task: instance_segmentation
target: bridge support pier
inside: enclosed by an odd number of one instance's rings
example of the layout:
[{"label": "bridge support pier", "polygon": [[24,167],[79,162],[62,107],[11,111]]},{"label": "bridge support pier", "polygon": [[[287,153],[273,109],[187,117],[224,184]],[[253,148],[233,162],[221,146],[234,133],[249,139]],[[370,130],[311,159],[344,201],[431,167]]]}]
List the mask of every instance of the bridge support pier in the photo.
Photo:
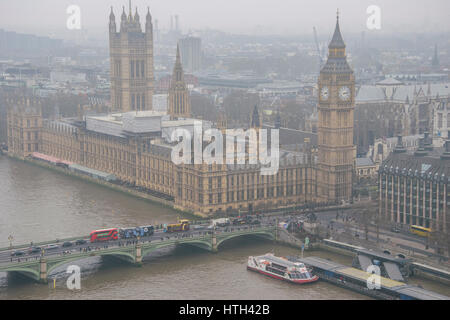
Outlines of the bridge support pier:
[{"label": "bridge support pier", "polygon": [[136,246],[135,251],[136,249],[135,256],[135,261],[134,265],[139,267],[142,266],[142,248],[140,244],[138,243]]},{"label": "bridge support pier", "polygon": [[218,252],[217,243],[217,239],[215,233],[213,233],[212,238],[211,242],[212,241],[211,251],[214,253]]},{"label": "bridge support pier", "polygon": [[39,271],[40,269],[39,276],[39,282],[45,284],[47,284],[48,281],[47,276],[47,262],[45,258],[43,257],[41,257],[39,263]]}]

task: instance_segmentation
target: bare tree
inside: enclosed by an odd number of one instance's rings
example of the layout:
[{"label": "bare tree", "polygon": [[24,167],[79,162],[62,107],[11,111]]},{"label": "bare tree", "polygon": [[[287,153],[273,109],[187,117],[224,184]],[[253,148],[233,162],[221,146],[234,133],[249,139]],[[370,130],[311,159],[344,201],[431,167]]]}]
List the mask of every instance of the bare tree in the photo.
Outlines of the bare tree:
[{"label": "bare tree", "polygon": [[449,235],[444,232],[440,230],[433,230],[430,235],[428,240],[427,243],[433,247],[434,247],[436,254],[443,255],[450,255],[450,239]]}]

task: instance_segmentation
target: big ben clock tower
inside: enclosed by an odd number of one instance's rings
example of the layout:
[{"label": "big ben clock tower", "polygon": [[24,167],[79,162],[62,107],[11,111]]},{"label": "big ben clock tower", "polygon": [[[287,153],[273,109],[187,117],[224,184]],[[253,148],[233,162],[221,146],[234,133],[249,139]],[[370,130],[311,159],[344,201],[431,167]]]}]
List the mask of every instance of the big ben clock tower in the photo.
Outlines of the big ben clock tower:
[{"label": "big ben clock tower", "polygon": [[347,62],[345,45],[340,30],[338,13],[335,31],[329,46],[328,60],[320,72],[318,87],[319,94],[318,115],[318,150],[317,173],[317,195],[320,201],[339,202],[343,200],[350,200],[352,195],[352,182],[354,163],[353,124],[354,112],[355,88],[354,74]]}]

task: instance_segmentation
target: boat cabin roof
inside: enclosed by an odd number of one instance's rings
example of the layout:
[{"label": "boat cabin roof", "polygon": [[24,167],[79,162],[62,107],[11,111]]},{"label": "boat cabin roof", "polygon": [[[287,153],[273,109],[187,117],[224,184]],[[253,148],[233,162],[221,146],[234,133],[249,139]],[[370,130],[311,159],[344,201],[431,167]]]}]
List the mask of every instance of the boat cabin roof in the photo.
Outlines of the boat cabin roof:
[{"label": "boat cabin roof", "polygon": [[256,258],[263,259],[269,261],[273,263],[279,264],[288,267],[304,267],[304,264],[300,262],[293,262],[283,258],[275,257],[276,256],[265,254],[267,255],[260,256]]}]

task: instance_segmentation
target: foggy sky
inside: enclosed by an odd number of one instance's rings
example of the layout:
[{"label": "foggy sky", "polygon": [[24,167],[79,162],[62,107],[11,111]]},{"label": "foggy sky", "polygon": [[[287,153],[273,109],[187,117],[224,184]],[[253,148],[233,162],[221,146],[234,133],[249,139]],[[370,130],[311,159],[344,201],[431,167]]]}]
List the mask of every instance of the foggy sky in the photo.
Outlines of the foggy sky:
[{"label": "foggy sky", "polygon": [[[368,16],[366,10],[369,5],[377,5],[381,8],[382,30],[373,32],[393,33],[398,32],[450,32],[450,21],[448,17],[450,6],[450,0],[301,0],[132,0],[133,13],[137,5],[142,23],[149,5],[154,20],[159,19],[159,29],[168,29],[170,24],[170,15],[179,15],[181,29],[185,32],[191,30],[207,28],[235,33],[258,34],[284,34],[288,35],[311,34],[314,25],[320,33],[330,33],[334,27],[337,7],[340,11],[341,27],[344,33],[367,31],[366,24]],[[66,9],[70,4],[80,5],[82,30],[86,33],[99,34],[106,33],[110,6],[113,6],[118,25],[123,6],[128,10],[128,0],[0,0],[0,28],[8,30],[38,34],[59,35],[67,33],[66,23],[68,16]]]}]

